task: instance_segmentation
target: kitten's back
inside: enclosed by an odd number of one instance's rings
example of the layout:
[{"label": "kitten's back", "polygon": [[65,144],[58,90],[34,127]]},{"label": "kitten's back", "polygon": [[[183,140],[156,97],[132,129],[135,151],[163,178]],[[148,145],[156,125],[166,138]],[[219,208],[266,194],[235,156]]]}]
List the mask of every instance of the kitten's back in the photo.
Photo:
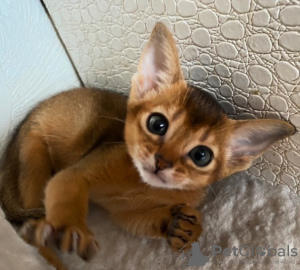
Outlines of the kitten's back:
[{"label": "kitten's back", "polygon": [[[126,115],[126,110],[127,98],[125,95],[89,88],[80,88],[60,93],[42,102],[33,109],[18,126],[6,150],[1,171],[2,172],[0,192],[0,201],[8,220],[12,222],[19,223],[29,218],[37,218],[43,215],[45,211],[41,208],[31,209],[23,209],[24,206],[21,198],[20,186],[22,190],[22,181],[20,178],[22,167],[27,164],[22,164],[22,156],[31,154],[33,159],[39,156],[38,150],[29,154],[26,146],[38,138],[46,145],[47,155],[49,155],[49,164],[46,165],[51,167],[51,174],[49,177],[64,168],[73,164],[102,143],[123,142],[123,136],[124,122]],[[43,164],[39,165],[43,168]]]}]

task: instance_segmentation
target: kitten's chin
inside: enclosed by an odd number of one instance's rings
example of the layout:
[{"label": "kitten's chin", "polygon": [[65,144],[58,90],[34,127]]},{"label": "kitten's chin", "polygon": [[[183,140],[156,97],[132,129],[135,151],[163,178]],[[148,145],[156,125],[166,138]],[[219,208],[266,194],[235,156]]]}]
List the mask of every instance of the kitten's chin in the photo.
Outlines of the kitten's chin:
[{"label": "kitten's chin", "polygon": [[143,166],[139,163],[135,163],[136,166],[141,177],[141,180],[146,183],[154,187],[164,188],[171,189],[182,189],[183,187],[182,185],[174,184],[170,183],[168,180],[163,178],[163,177],[156,174],[147,169],[143,168]]}]

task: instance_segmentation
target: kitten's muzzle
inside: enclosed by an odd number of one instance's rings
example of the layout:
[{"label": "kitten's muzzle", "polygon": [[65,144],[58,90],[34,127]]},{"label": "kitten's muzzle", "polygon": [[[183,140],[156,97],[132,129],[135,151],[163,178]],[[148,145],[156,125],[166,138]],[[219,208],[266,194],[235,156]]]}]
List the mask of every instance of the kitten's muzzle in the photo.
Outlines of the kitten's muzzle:
[{"label": "kitten's muzzle", "polygon": [[155,167],[156,165],[155,173],[157,173],[159,171],[167,168],[171,168],[173,165],[174,164],[170,161],[167,161],[164,157],[158,154],[155,154]]}]

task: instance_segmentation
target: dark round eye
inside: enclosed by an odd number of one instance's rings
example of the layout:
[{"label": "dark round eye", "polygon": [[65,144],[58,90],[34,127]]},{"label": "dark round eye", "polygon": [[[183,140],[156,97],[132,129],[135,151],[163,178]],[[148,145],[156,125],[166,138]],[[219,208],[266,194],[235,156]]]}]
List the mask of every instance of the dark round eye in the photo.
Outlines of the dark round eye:
[{"label": "dark round eye", "polygon": [[159,113],[154,113],[150,115],[147,121],[147,127],[150,132],[157,135],[163,136],[167,132],[168,126],[168,121],[165,116]]},{"label": "dark round eye", "polygon": [[204,167],[208,165],[211,161],[213,157],[213,153],[211,149],[205,146],[197,146],[190,151],[188,155],[196,165],[200,167]]}]

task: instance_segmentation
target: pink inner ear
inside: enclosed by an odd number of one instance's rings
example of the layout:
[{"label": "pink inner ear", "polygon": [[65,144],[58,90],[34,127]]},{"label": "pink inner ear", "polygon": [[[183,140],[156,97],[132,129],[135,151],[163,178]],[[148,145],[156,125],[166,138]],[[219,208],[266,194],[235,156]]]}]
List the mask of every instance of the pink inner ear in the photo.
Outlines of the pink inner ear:
[{"label": "pink inner ear", "polygon": [[282,139],[293,133],[294,128],[290,125],[280,120],[273,120],[266,119],[262,120],[256,120],[238,121],[237,124],[238,124],[233,133],[230,139],[230,145],[232,157],[236,157],[247,156],[255,157],[260,155],[268,149],[271,145],[277,141]]},{"label": "pink inner ear", "polygon": [[142,75],[143,81],[139,83],[141,83],[140,87],[140,91],[142,95],[146,92],[157,87],[157,73],[158,71],[155,64],[155,50],[153,46],[149,46],[146,50],[147,50],[144,55],[140,68],[139,73],[143,74]]},{"label": "pink inner ear", "polygon": [[232,156],[236,157],[247,156],[254,156],[258,155],[268,147],[268,142],[255,142],[246,137],[244,139],[242,138],[233,139],[232,141],[231,148],[231,152]]},{"label": "pink inner ear", "polygon": [[265,126],[256,125],[257,121],[248,121],[236,128],[231,138],[231,143],[230,141],[231,153],[232,157],[252,156],[252,157],[260,155],[263,152],[273,143],[275,142],[278,135],[279,130],[272,125],[268,125],[266,122]]}]

